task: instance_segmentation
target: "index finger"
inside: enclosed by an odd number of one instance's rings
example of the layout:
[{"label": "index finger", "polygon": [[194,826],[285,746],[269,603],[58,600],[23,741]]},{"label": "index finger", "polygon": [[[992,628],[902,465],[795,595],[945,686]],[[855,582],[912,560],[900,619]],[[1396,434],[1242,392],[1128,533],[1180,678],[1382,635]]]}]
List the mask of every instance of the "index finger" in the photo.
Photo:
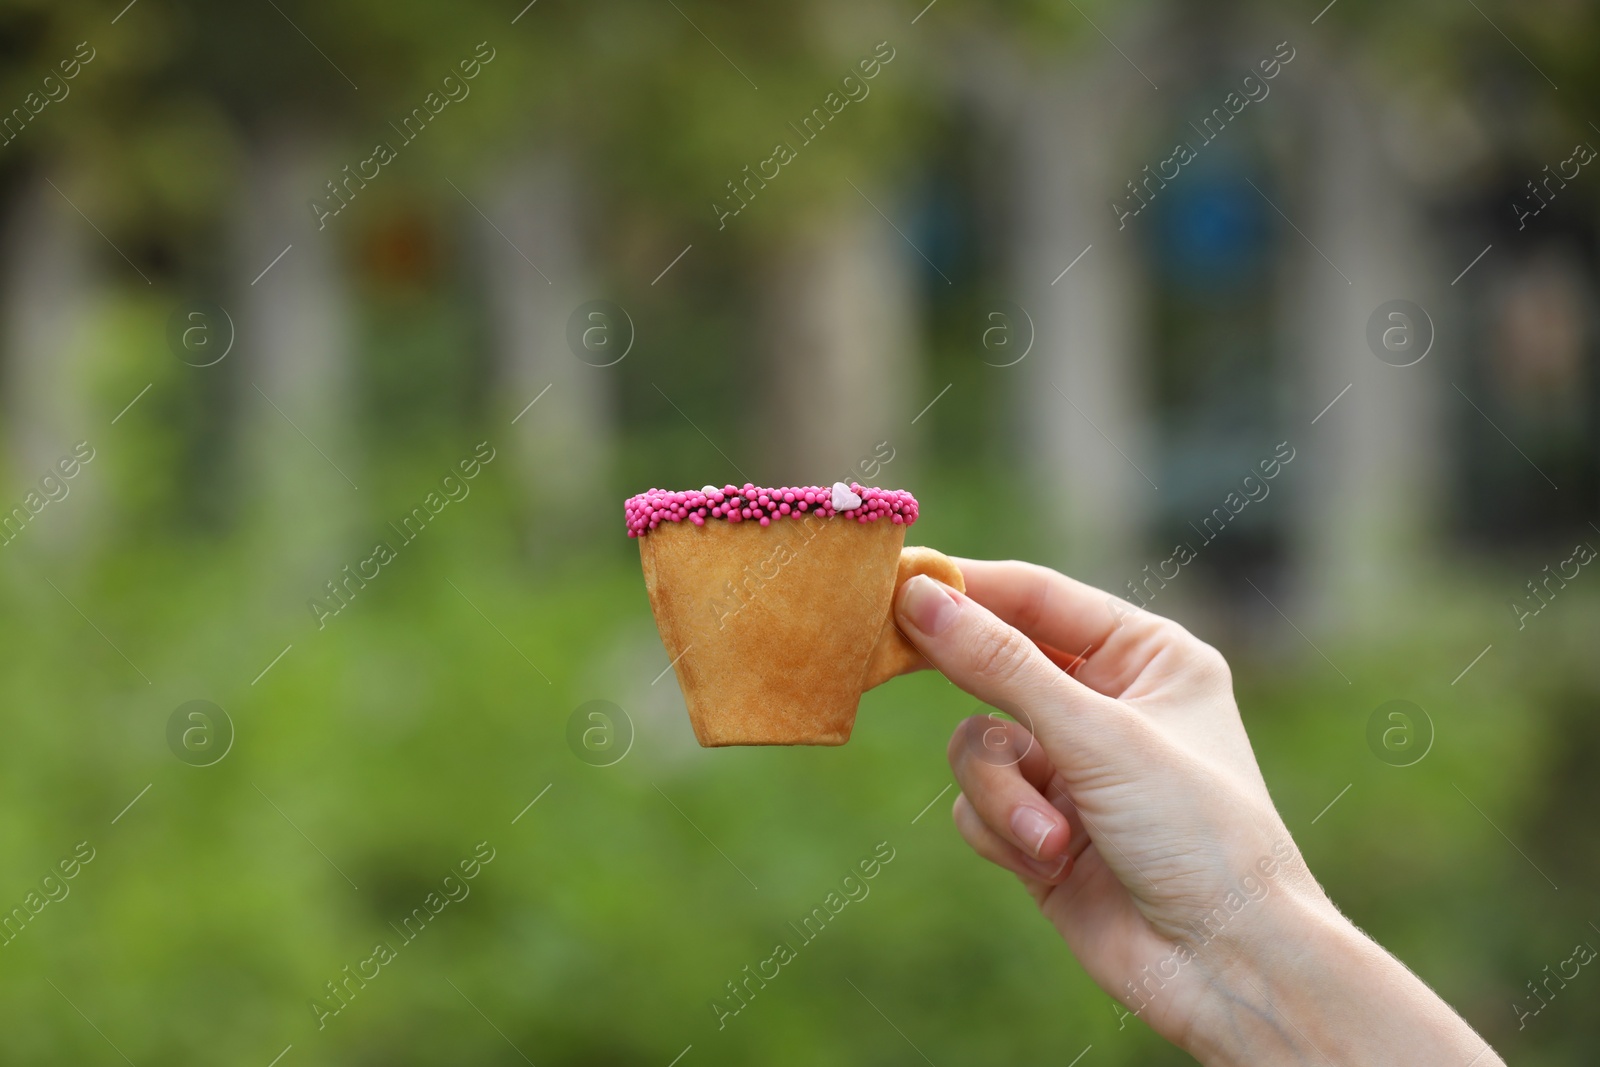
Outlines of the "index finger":
[{"label": "index finger", "polygon": [[1142,610],[1118,597],[1039,565],[1020,561],[976,560],[956,557],[955,561],[962,571],[969,596],[1036,642],[1059,652],[1076,664],[1094,654],[1124,623],[1124,619]]}]

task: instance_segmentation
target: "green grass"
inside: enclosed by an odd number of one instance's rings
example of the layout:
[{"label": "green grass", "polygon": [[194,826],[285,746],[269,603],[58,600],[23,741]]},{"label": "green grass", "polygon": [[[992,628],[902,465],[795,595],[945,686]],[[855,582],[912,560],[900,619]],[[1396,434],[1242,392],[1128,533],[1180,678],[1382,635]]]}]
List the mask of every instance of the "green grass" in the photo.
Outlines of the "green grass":
[{"label": "green grass", "polygon": [[[0,809],[3,899],[17,902],[79,840],[91,841],[97,857],[0,955],[0,989],[24,1025],[0,1033],[5,1061],[114,1062],[66,996],[136,1063],[266,1063],[292,1042],[293,1064],[521,1063],[506,1037],[536,1063],[667,1063],[692,1042],[694,1063],[920,1063],[906,1037],[942,1063],[1068,1060],[1092,1042],[1098,1064],[1186,1063],[1137,1023],[1119,1033],[1109,999],[1090,984],[1009,876],[974,859],[949,824],[950,792],[912,822],[952,779],[943,754],[951,730],[977,703],[932,673],[901,680],[865,696],[852,743],[842,748],[700,750],[694,743],[654,631],[630,542],[603,543],[555,568],[521,562],[510,542],[481,534],[499,503],[486,491],[477,519],[431,530],[321,631],[262,576],[257,556],[208,550],[114,554],[74,572],[36,553],[1,571],[13,609],[2,626],[12,665],[0,683],[10,714]],[[1559,735],[1593,706],[1594,673],[1581,646],[1508,642],[1453,688],[1473,620],[1460,619],[1444,633],[1400,623],[1404,636],[1327,646],[1352,684],[1341,684],[1316,655],[1258,662],[1234,648],[1241,698],[1270,786],[1317,873],[1347,910],[1526,1063],[1552,1063],[1592,1033],[1577,992],[1536,1019],[1538,1041],[1516,1037],[1509,999],[1587,930],[1581,889],[1594,874],[1565,842],[1595,790]],[[882,841],[896,852],[869,888],[721,1030],[710,1004]],[[320,1031],[310,1001],[393,930],[481,840],[496,850],[462,902],[450,904]],[[1415,768],[1386,767],[1365,749],[1366,714],[1393,694],[1427,706],[1439,732],[1433,752]],[[223,705],[238,731],[230,754],[207,769],[182,765],[165,746],[166,717],[195,697]],[[567,716],[590,698],[620,704],[637,730],[629,756],[606,769],[583,764],[566,746]],[[1461,796],[1458,785],[1560,884],[1556,893]],[[68,573],[55,581],[139,668],[135,670],[39,577]],[[250,681],[289,642],[295,646],[255,685]],[[114,826],[110,821],[147,783],[152,787]],[[1313,826],[1311,821],[1347,783],[1351,790]],[[1563,811],[1539,807],[1545,794],[1567,797]],[[1593,615],[1593,602],[1573,598],[1566,610]]]}]

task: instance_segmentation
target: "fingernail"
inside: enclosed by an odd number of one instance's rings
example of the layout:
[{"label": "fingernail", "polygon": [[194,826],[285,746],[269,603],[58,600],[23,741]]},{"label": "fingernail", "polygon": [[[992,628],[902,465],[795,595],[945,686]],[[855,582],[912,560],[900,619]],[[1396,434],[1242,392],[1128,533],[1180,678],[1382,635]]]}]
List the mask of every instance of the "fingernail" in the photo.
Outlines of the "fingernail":
[{"label": "fingernail", "polygon": [[899,599],[899,611],[915,628],[929,635],[936,635],[947,629],[954,620],[960,607],[943,584],[923,575],[915,575],[904,583]]},{"label": "fingernail", "polygon": [[1036,859],[1041,858],[1041,851],[1045,840],[1056,824],[1047,816],[1034,808],[1023,806],[1016,809],[1011,818],[1011,827],[1016,838],[1027,853]]},{"label": "fingernail", "polygon": [[1070,856],[1065,854],[1057,861],[1049,861],[1028,859],[1029,866],[1045,879],[1054,879],[1060,876],[1068,864]]}]

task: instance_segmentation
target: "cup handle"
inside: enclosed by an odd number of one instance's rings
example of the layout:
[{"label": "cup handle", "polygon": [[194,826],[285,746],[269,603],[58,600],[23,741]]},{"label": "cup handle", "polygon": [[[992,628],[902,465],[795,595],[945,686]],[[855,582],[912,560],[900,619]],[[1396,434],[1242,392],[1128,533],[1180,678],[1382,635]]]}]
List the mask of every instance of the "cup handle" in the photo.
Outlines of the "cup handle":
[{"label": "cup handle", "polygon": [[925,574],[964,593],[965,587],[963,575],[953,560],[934,549],[921,546],[907,546],[902,549],[898,561],[897,575],[889,609],[866,669],[863,691],[870,689],[896,676],[929,666],[918,650],[901,634],[894,621],[893,599],[902,584],[914,575]]}]

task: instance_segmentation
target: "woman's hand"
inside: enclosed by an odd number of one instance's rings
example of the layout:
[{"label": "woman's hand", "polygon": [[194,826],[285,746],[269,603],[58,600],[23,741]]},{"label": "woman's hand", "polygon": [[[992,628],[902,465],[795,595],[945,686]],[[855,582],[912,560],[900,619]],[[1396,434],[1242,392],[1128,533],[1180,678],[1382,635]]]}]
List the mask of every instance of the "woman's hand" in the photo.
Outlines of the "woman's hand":
[{"label": "woman's hand", "polygon": [[[1271,800],[1241,722],[1224,657],[1174,623],[1044,568],[1024,563],[960,560],[967,596],[924,576],[906,581],[896,601],[897,622],[930,662],[960,687],[1018,720],[978,716],[958,726],[948,753],[962,791],[952,813],[963,837],[981,856],[1017,874],[1092,979],[1158,1032],[1208,1063],[1320,1062],[1341,1052],[1374,1062],[1484,1067],[1500,1062],[1478,1037],[1412,975],[1342,918],[1310,874]],[[1385,982],[1389,1000],[1370,1003]]]}]

